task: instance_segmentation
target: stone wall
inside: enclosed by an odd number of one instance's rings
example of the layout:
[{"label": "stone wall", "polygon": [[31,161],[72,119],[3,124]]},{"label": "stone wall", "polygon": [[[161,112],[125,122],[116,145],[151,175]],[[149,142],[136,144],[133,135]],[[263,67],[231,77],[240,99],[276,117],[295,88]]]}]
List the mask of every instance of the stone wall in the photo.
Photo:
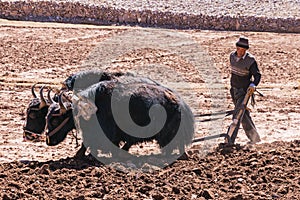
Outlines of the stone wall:
[{"label": "stone wall", "polygon": [[170,28],[187,29],[229,30],[233,31],[237,30],[242,31],[258,31],[281,32],[300,33],[300,18],[279,18],[246,16],[211,16],[200,14],[192,14],[143,10],[128,10],[99,5],[85,5],[77,2],[73,3],[69,2],[41,1],[0,1],[0,18],[19,20],[44,21],[51,22],[82,23],[100,25],[109,25],[113,24],[122,25],[133,25]]}]

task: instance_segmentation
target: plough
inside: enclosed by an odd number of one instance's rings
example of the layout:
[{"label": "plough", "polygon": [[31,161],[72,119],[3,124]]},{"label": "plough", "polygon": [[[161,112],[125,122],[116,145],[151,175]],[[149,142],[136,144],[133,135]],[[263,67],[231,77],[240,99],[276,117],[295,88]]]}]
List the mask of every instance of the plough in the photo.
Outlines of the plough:
[{"label": "plough", "polygon": [[[251,96],[252,96],[255,91],[261,96],[263,96],[263,94],[259,92],[253,87],[249,87],[242,103],[240,107],[235,110],[231,110],[227,111],[219,112],[208,114],[200,114],[194,115],[195,118],[200,117],[212,116],[219,115],[224,115],[225,113],[225,117],[230,115],[234,115],[232,122],[228,128],[227,133],[225,133],[214,135],[207,136],[199,138],[195,138],[192,142],[193,143],[223,137],[225,138],[225,143],[230,144],[234,144],[238,131],[234,130],[239,129],[240,125],[240,123],[247,108],[247,105]],[[224,117],[219,117],[217,118],[207,119],[195,121],[197,122],[201,122],[217,120],[222,118]]]}]

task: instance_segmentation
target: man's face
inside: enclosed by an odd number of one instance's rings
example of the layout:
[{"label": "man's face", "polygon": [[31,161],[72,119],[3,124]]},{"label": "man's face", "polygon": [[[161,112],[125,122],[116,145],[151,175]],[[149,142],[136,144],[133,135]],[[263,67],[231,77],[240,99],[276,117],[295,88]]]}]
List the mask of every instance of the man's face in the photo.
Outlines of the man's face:
[{"label": "man's face", "polygon": [[237,46],[236,49],[237,47],[237,56],[239,57],[243,57],[245,54],[247,49],[240,47]]}]

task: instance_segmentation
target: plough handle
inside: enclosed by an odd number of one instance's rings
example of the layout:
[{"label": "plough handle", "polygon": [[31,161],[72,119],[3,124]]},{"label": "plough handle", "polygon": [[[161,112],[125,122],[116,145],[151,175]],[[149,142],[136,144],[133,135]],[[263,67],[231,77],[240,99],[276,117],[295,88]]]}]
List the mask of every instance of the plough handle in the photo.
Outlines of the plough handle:
[{"label": "plough handle", "polygon": [[228,140],[226,141],[230,141],[231,144],[231,139],[228,134],[226,134],[222,133],[224,134],[213,135],[200,138],[197,138],[193,140],[192,139],[192,143],[203,141],[207,140],[214,139],[222,137],[224,137]]},{"label": "plough handle", "polygon": [[221,115],[225,114],[225,116],[228,116],[233,114],[234,112],[234,110],[228,110],[230,111],[225,111],[213,113],[201,114],[197,114],[193,116],[196,117],[203,117],[210,116]]},{"label": "plough handle", "polygon": [[264,95],[256,89],[256,92],[262,97],[264,97]]}]

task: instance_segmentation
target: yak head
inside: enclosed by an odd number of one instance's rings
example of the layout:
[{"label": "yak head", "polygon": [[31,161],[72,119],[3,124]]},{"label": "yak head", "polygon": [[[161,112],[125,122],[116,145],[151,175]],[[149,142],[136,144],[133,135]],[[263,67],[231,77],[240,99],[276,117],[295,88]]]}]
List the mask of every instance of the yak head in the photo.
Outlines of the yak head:
[{"label": "yak head", "polygon": [[52,146],[58,145],[60,143],[65,139],[67,135],[71,130],[75,128],[75,126],[73,116],[73,112],[72,104],[69,102],[62,102],[62,98],[63,92],[58,96],[58,103],[53,103],[50,105],[48,113],[46,119],[46,130],[47,128],[46,137],[46,141],[47,145]]},{"label": "yak head", "polygon": [[[34,98],[31,101],[26,111],[26,120],[25,125],[23,128],[24,131],[23,136],[25,140],[31,140],[31,141],[39,139],[45,128],[46,123],[46,119],[45,118],[47,114],[49,106],[51,102],[50,102],[44,98],[43,92],[44,86],[41,87],[39,92],[40,96],[40,98],[38,98],[34,91],[35,89],[35,84],[31,87],[31,91]],[[48,96],[49,96],[50,91],[49,89]]]}]

